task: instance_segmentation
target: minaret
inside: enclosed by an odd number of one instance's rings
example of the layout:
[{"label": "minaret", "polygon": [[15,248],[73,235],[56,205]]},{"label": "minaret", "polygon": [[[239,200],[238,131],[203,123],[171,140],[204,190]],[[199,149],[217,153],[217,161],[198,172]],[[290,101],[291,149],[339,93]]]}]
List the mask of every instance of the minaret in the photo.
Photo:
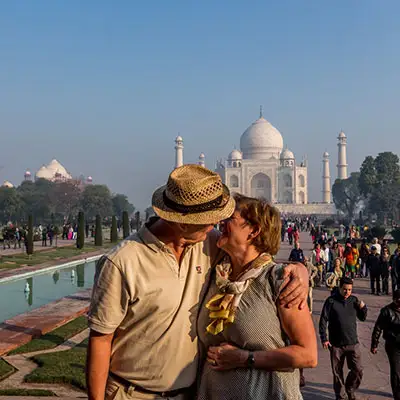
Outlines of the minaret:
[{"label": "minaret", "polygon": [[205,157],[204,153],[201,153],[199,157],[199,161],[198,164],[203,167],[205,167]]},{"label": "minaret", "polygon": [[324,152],[323,156],[323,160],[322,185],[322,202],[325,203],[331,203],[331,190],[330,173],[329,158],[329,154],[326,152]]},{"label": "minaret", "polygon": [[339,134],[338,138],[338,155],[337,174],[337,178],[340,179],[347,179],[348,176],[347,171],[347,153],[346,155],[347,139],[345,134],[342,130]]},{"label": "minaret", "polygon": [[177,168],[183,165],[183,151],[184,147],[183,144],[183,140],[181,136],[177,136],[177,137],[175,140],[176,159],[175,164],[175,168]]}]

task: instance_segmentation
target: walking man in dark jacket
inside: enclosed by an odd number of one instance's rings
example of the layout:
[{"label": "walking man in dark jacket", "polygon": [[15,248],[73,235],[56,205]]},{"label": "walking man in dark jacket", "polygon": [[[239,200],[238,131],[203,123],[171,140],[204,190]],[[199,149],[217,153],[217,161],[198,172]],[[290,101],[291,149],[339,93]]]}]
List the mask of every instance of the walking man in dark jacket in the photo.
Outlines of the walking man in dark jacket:
[{"label": "walking man in dark jacket", "polygon": [[[361,321],[365,321],[367,316],[367,308],[364,302],[352,295],[353,283],[352,279],[345,277],[340,280],[339,291],[332,295],[325,302],[321,314],[319,325],[319,331],[322,344],[324,348],[330,350],[332,373],[333,371],[333,385],[337,400],[342,400],[346,399],[346,393],[349,400],[356,400],[355,392],[360,385],[362,379],[363,373],[361,362],[361,352],[359,346],[357,331],[357,318]],[[350,370],[346,379],[344,379],[343,368],[345,359]],[[327,326],[329,333],[329,338],[327,335]]]},{"label": "walking man in dark jacket", "polygon": [[304,256],[303,251],[300,247],[300,243],[299,242],[295,242],[295,246],[291,251],[289,258],[289,261],[304,263]]},{"label": "walking man in dark jacket", "polygon": [[377,320],[372,334],[371,353],[376,354],[378,350],[378,346],[380,337],[383,331],[383,337],[385,341],[385,349],[389,360],[390,368],[391,385],[394,399],[396,400],[400,400],[400,290],[395,290],[393,293],[393,302],[381,309],[380,314]]},{"label": "walking man in dark jacket", "polygon": [[[382,273],[379,255],[375,246],[371,246],[371,253],[367,259],[367,268],[370,272],[370,276],[371,294],[375,294],[379,296],[381,292],[381,277]],[[375,288],[375,283],[376,285],[376,291]]]}]

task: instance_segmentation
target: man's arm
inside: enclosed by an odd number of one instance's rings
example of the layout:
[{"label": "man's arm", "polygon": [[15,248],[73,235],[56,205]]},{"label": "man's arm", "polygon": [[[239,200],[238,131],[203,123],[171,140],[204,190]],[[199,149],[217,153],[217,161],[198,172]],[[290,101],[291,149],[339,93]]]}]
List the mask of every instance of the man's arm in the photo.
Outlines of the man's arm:
[{"label": "man's arm", "polygon": [[329,317],[329,310],[330,306],[329,301],[329,297],[324,303],[319,322],[319,333],[322,345],[323,344],[329,342],[328,340],[327,333],[327,329]]},{"label": "man's arm", "polygon": [[355,305],[356,309],[357,317],[362,322],[366,320],[368,310],[366,305],[363,301],[359,301],[357,298],[357,301]]},{"label": "man's arm", "polygon": [[283,282],[280,288],[281,292],[280,293],[279,300],[280,304],[287,307],[298,306],[299,309],[302,309],[306,306],[307,302],[309,287],[309,275],[308,271],[304,265],[300,263],[291,263],[293,264],[286,265],[283,271]]},{"label": "man's arm", "polygon": [[101,334],[91,329],[89,339],[87,356],[86,373],[86,377],[88,392],[88,400],[104,400],[104,397],[109,370],[112,340],[114,335],[112,334]]},{"label": "man's arm", "polygon": [[294,249],[292,249],[290,254],[289,257],[289,261],[293,261],[294,259],[293,255],[294,251]]},{"label": "man's arm", "polygon": [[372,353],[376,353],[381,335],[385,325],[386,316],[385,315],[385,311],[383,308],[380,313],[374,327],[371,340],[371,351]]}]

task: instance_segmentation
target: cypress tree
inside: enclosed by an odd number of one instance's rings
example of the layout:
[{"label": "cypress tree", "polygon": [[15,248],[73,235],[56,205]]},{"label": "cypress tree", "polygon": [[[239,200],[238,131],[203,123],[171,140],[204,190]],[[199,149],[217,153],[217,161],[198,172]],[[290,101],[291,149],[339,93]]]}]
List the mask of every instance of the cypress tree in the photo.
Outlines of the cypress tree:
[{"label": "cypress tree", "polygon": [[114,243],[118,241],[118,237],[117,224],[116,218],[114,215],[112,218],[112,222],[110,236],[110,240],[113,244]]},{"label": "cypress tree", "polygon": [[123,231],[123,237],[124,239],[129,236],[130,232],[129,219],[128,212],[126,211],[124,211],[122,215]]},{"label": "cypress tree", "polygon": [[78,229],[77,234],[76,245],[78,249],[82,249],[84,248],[85,232],[85,223],[84,214],[81,210],[78,214]]},{"label": "cypress tree", "polygon": [[95,246],[101,246],[103,245],[102,228],[102,224],[100,215],[96,215],[96,219],[95,234]]},{"label": "cypress tree", "polygon": [[33,219],[32,215],[29,215],[28,220],[28,231],[26,237],[27,242],[26,245],[26,251],[28,255],[32,255],[33,253]]}]

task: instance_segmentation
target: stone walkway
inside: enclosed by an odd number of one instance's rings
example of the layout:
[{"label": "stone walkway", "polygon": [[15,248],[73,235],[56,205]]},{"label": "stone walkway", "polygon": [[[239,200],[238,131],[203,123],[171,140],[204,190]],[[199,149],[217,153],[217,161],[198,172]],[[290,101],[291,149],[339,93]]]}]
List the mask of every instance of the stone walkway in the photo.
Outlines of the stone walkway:
[{"label": "stone walkway", "polygon": [[[393,398],[391,392],[389,376],[389,365],[384,348],[382,339],[377,354],[373,355],[369,352],[371,340],[371,336],[373,328],[381,307],[390,303],[392,299],[388,296],[371,296],[369,288],[369,279],[356,279],[354,287],[354,294],[366,303],[368,307],[368,316],[366,322],[358,322],[358,331],[362,352],[362,361],[364,368],[364,375],[362,383],[357,396],[357,400],[385,400]],[[330,364],[329,352],[324,350],[321,345],[318,334],[318,326],[320,314],[324,302],[330,293],[326,288],[314,288],[314,303],[313,318],[316,330],[319,350],[318,365],[316,369],[304,371],[307,383],[306,387],[302,390],[305,400],[334,400],[335,398],[332,386],[332,374]],[[301,233],[301,246],[306,256],[309,255],[312,246],[310,238],[307,233]],[[279,254],[279,258],[283,260],[287,260],[290,252],[290,246],[284,243]]]},{"label": "stone walkway", "polygon": [[72,295],[68,296],[54,302],[50,303],[35,310],[17,316],[0,324],[0,356],[9,352],[34,338],[53,330],[58,327],[87,312],[90,300],[91,289],[87,289]]},{"label": "stone walkway", "polygon": [[[53,349],[3,357],[7,362],[17,369],[17,372],[12,375],[8,378],[0,382],[0,389],[16,388],[23,389],[43,389],[52,391],[57,397],[57,399],[62,398],[70,399],[77,398],[87,398],[86,393],[70,385],[54,384],[44,384],[28,383],[24,382],[24,377],[38,367],[37,364],[30,360],[29,358],[38,354],[43,354],[69,350],[76,346],[88,337],[89,333],[89,329],[86,329],[68,340],[59,346]],[[52,397],[36,397],[29,396],[28,399],[41,398],[48,399]],[[22,399],[23,397],[12,397]]]}]

